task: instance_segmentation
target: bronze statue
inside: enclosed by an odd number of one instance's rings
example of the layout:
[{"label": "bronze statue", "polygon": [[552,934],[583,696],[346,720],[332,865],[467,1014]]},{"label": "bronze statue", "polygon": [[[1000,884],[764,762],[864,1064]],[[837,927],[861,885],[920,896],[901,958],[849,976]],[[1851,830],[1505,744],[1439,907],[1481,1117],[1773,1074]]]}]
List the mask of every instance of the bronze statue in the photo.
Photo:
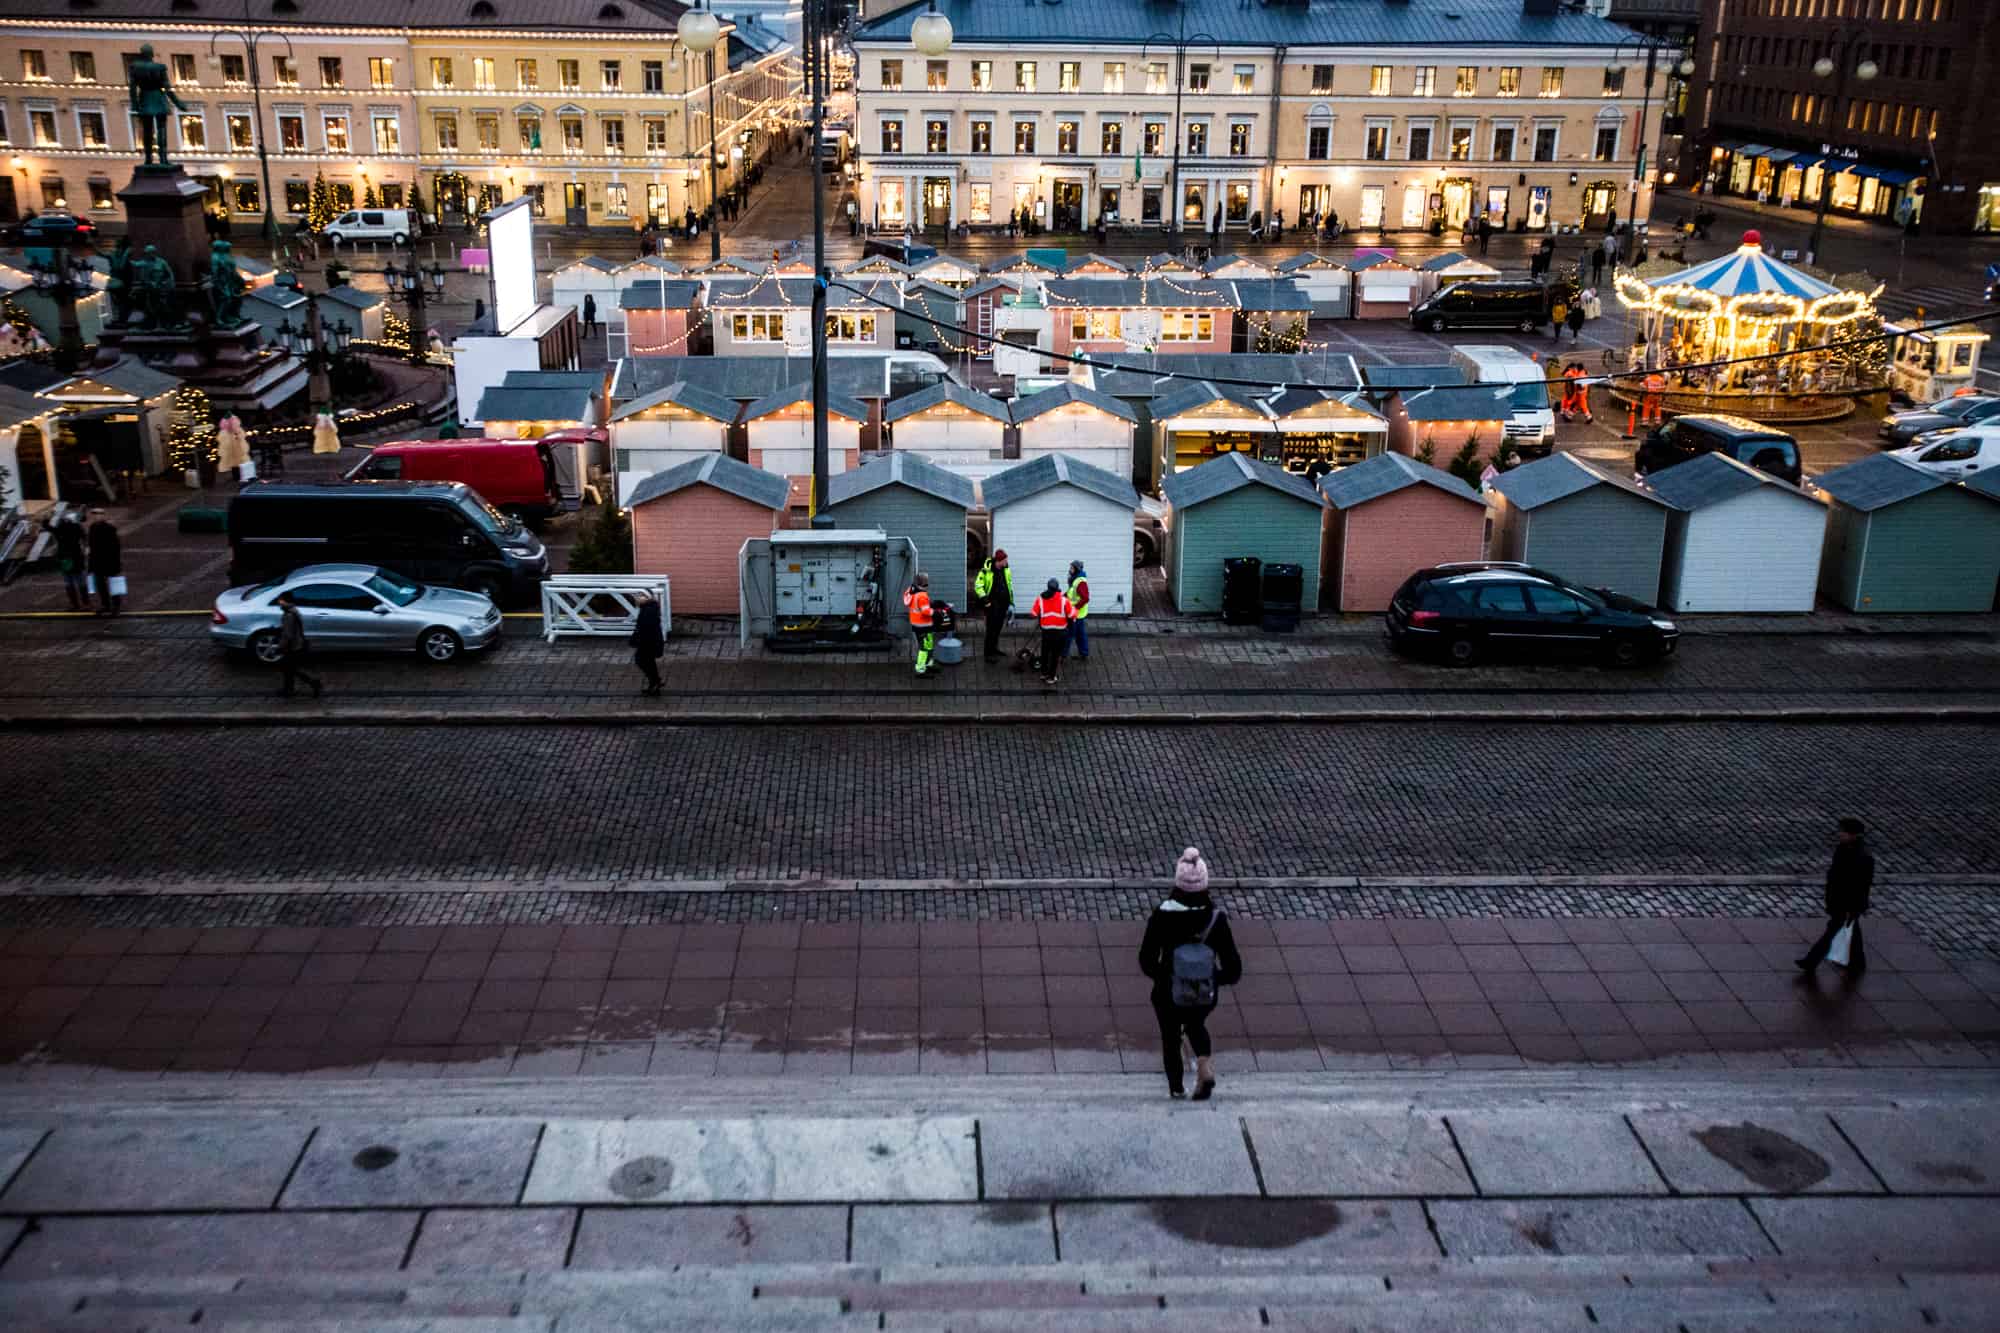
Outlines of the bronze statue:
[{"label": "bronze statue", "polygon": [[146,318],[148,330],[157,331],[183,326],[186,322],[176,289],[176,280],[171,265],[159,255],[157,246],[148,244],[142,256],[131,265],[136,303]]},{"label": "bronze statue", "polygon": [[109,260],[109,272],[106,290],[117,322],[128,323],[133,312],[133,259],[129,236],[122,236]]},{"label": "bronze statue", "polygon": [[156,150],[159,168],[169,168],[167,122],[170,107],[185,111],[186,106],[172,89],[167,66],[153,59],[153,47],[143,43],[136,59],[131,62],[128,74],[128,92],[132,114],[140,125],[145,166],[152,166]]},{"label": "bronze statue", "polygon": [[212,244],[207,287],[214,320],[213,327],[217,329],[233,329],[242,322],[242,301],[246,285],[233,259],[231,242],[219,239]]}]

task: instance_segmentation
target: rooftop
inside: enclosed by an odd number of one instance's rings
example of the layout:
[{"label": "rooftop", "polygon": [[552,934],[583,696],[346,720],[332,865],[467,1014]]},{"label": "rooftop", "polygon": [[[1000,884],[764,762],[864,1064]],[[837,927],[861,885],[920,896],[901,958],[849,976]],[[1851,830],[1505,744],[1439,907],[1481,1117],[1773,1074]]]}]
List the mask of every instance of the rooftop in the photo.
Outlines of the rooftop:
[{"label": "rooftop", "polygon": [[771,510],[783,510],[789,499],[792,487],[786,478],[732,459],[719,453],[710,453],[651,476],[635,486],[627,505],[632,508],[697,484],[706,484]]},{"label": "rooftop", "polygon": [[1318,508],[1323,506],[1319,494],[1305,479],[1239,452],[1231,452],[1184,471],[1177,472],[1163,479],[1162,489],[1167,500],[1178,512],[1252,485],[1260,485]]},{"label": "rooftop", "polygon": [[1328,473],[1319,483],[1321,492],[1334,509],[1348,509],[1416,485],[1429,485],[1455,497],[1483,507],[1485,502],[1478,492],[1457,477],[1417,460],[1400,454],[1385,452],[1360,463]]}]

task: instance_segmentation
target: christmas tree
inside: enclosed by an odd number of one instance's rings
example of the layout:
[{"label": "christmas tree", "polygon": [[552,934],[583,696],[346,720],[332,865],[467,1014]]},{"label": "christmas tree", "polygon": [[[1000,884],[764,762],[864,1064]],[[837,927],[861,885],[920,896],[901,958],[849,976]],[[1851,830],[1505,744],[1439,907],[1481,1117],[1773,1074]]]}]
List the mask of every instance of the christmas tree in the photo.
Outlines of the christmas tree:
[{"label": "christmas tree", "polygon": [[417,182],[413,181],[408,196],[408,205],[421,226],[426,220],[427,209],[425,199]]},{"label": "christmas tree", "polygon": [[337,215],[330,188],[322,172],[317,172],[310,188],[307,228],[315,233],[322,232]]},{"label": "christmas tree", "polygon": [[367,208],[375,208],[380,206],[377,193],[373,183],[367,183],[364,188],[362,207]]},{"label": "christmas tree", "polygon": [[167,456],[170,470],[182,472],[213,464],[217,456],[214,414],[207,395],[198,388],[184,385],[174,391],[170,413],[167,441]]},{"label": "christmas tree", "polygon": [[385,346],[400,352],[407,352],[410,347],[411,328],[407,319],[395,312],[386,312],[384,317],[382,342]]}]

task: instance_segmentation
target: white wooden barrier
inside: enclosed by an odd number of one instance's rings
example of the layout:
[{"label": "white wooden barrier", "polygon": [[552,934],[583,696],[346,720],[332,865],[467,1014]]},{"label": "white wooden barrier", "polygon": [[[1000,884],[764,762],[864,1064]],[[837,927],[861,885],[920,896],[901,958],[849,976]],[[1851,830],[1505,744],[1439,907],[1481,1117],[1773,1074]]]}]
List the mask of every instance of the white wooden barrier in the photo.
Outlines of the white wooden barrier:
[{"label": "white wooden barrier", "polygon": [[[649,590],[661,604],[662,634],[671,632],[669,580],[665,575],[612,575],[570,574],[550,576],[541,586],[541,605],[545,640],[552,643],[558,635],[629,636],[635,627],[637,614],[636,594]],[[593,608],[593,602],[603,598],[617,605],[616,613]]]}]

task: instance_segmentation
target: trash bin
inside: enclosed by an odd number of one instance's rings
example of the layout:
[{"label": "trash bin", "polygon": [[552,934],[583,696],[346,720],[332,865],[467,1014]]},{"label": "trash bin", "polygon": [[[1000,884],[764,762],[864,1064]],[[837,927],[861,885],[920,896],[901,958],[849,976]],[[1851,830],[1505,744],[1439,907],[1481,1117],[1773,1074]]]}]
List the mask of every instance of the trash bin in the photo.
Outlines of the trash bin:
[{"label": "trash bin", "polygon": [[1301,613],[1304,582],[1304,568],[1298,564],[1275,563],[1263,567],[1261,592],[1260,621],[1262,629],[1268,632],[1290,632],[1297,629]]},{"label": "trash bin", "polygon": [[1225,624],[1246,625],[1258,623],[1261,613],[1262,594],[1261,575],[1262,561],[1255,557],[1224,558],[1223,565],[1223,616]]}]

